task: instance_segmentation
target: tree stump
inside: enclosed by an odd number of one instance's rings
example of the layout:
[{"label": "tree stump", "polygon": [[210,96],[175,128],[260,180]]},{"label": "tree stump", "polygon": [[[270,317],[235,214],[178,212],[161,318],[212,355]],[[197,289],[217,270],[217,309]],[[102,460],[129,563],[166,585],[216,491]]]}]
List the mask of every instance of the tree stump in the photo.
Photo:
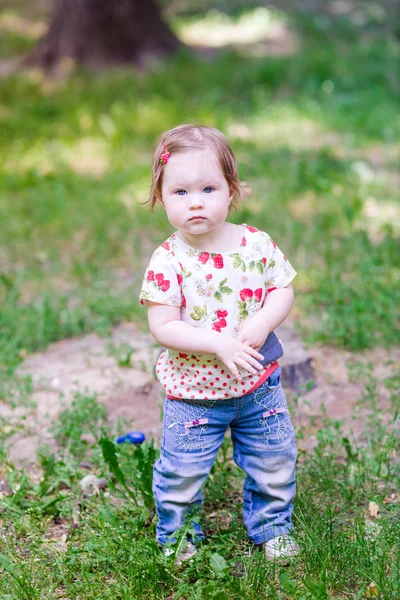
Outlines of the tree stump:
[{"label": "tree stump", "polygon": [[295,331],[290,327],[286,325],[282,325],[277,328],[276,333],[282,342],[284,350],[284,355],[279,360],[282,370],[282,380],[283,386],[295,392],[299,391],[306,386],[309,382],[314,380],[314,375],[313,362]]},{"label": "tree stump", "polygon": [[29,66],[37,66],[47,70],[54,69],[62,59],[70,59],[78,64],[94,65],[127,64],[146,64],[148,60],[158,56],[171,54],[182,44],[164,22],[155,0],[147,0],[143,3],[139,0],[119,0],[115,2],[107,0],[54,0],[54,6],[47,34],[41,39],[33,50],[26,58],[25,63]]}]

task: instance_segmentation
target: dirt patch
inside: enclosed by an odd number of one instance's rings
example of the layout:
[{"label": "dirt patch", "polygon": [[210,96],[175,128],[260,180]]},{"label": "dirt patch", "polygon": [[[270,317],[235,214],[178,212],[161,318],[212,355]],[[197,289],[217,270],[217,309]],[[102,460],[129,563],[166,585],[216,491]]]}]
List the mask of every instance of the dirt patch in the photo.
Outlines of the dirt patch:
[{"label": "dirt patch", "polygon": [[[309,438],[301,441],[298,445],[305,449],[312,447],[316,441],[316,432],[320,428],[324,410],[327,417],[337,420],[344,419],[343,433],[347,435],[351,433],[362,443],[365,419],[370,410],[361,399],[366,379],[352,379],[350,375],[351,367],[360,361],[363,365],[372,364],[371,376],[377,380],[377,409],[386,414],[389,422],[392,417],[390,410],[390,395],[388,390],[382,385],[384,380],[400,372],[400,348],[394,348],[390,349],[378,348],[360,353],[346,351],[324,346],[314,346],[308,350],[313,362],[315,377],[315,384],[314,388],[300,395],[294,417],[295,426],[306,426],[309,431]],[[288,394],[290,400],[294,401],[293,395]]]},{"label": "dirt patch", "polygon": [[[102,338],[95,334],[65,340],[51,345],[47,350],[28,357],[21,366],[18,373],[32,376],[34,389],[31,404],[14,408],[0,402],[0,416],[24,428],[8,438],[9,458],[17,468],[34,464],[37,448],[43,443],[55,448],[55,443],[49,430],[63,407],[70,405],[76,393],[93,394],[106,405],[110,422],[114,423],[119,419],[127,421],[126,428],[143,431],[148,439],[155,438],[158,442],[161,431],[162,405],[163,392],[161,386],[155,379],[154,368],[160,349],[155,345],[151,336],[138,330],[134,324],[125,324],[116,328],[108,338]],[[357,360],[374,364],[374,376],[382,380],[400,366],[400,349],[391,350],[377,349],[357,355],[327,347],[316,346],[307,351],[290,325],[278,329],[283,342],[286,354],[281,361],[283,372],[283,384],[287,392],[295,426],[309,426],[309,436],[300,442],[300,446],[307,448],[315,444],[316,432],[320,426],[324,407],[328,416],[337,419],[345,419],[347,429],[354,428],[357,436],[361,431],[360,421],[351,419],[352,411],[356,409],[362,392],[362,384],[357,381],[350,381],[347,366]],[[290,392],[290,387],[305,386],[310,377],[315,380],[315,388],[303,393]],[[389,404],[387,390],[381,389],[379,402],[382,410],[388,410]],[[314,421],[310,427],[310,416]]]},{"label": "dirt patch", "polygon": [[14,409],[5,403],[0,403],[0,417],[6,418],[15,423],[24,423],[24,430],[20,431],[9,438],[9,459],[18,467],[34,462],[38,446],[43,443],[53,447],[54,441],[49,430],[63,407],[70,405],[77,393],[94,395],[107,406],[110,422],[115,422],[118,418],[130,421],[131,429],[143,430],[148,438],[157,437],[160,423],[160,389],[154,378],[153,370],[159,351],[150,335],[141,332],[131,323],[116,328],[108,338],[102,338],[95,334],[64,340],[51,345],[47,350],[28,357],[20,367],[19,374],[23,376],[30,375],[33,382],[34,392],[28,406],[20,406]]}]

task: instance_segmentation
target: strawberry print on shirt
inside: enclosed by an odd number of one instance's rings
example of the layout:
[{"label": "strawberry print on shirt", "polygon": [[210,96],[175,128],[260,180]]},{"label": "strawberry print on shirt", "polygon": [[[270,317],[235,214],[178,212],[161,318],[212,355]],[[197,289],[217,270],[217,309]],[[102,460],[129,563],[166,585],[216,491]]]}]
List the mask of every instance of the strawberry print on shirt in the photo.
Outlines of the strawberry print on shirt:
[{"label": "strawberry print on shirt", "polygon": [[[193,326],[216,331],[224,335],[236,337],[242,322],[257,313],[262,307],[267,294],[274,289],[289,285],[297,273],[268,234],[244,223],[242,241],[238,248],[224,253],[211,253],[191,247],[175,233],[155,250],[147,267],[139,298],[143,304],[150,302],[179,307],[181,320]],[[239,382],[214,355],[184,353],[168,350],[160,355],[156,368],[157,376],[165,389],[167,397],[173,399],[223,399],[243,396],[258,387],[272,371],[265,370],[253,375],[238,367],[243,379]]]}]

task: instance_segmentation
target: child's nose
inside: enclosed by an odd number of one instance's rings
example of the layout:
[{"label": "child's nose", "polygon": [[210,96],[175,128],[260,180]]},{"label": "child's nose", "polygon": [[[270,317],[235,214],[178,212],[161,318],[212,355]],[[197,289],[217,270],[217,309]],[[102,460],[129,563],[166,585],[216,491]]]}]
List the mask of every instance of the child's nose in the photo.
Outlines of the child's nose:
[{"label": "child's nose", "polygon": [[190,199],[190,203],[189,204],[191,209],[193,209],[200,208],[204,206],[204,200],[201,196],[197,195],[193,195]]}]

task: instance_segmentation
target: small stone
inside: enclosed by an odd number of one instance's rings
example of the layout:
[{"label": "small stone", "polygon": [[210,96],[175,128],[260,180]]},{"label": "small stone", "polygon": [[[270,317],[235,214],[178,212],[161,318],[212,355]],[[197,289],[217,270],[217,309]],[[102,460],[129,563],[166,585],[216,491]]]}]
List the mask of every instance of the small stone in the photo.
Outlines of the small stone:
[{"label": "small stone", "polygon": [[92,495],[92,493],[105,488],[107,484],[107,480],[104,478],[98,478],[94,475],[86,475],[79,483],[82,490],[83,494],[88,496]]},{"label": "small stone", "polygon": [[88,494],[92,491],[95,486],[95,481],[96,483],[97,477],[94,475],[86,475],[79,483],[79,484],[84,494]]}]

